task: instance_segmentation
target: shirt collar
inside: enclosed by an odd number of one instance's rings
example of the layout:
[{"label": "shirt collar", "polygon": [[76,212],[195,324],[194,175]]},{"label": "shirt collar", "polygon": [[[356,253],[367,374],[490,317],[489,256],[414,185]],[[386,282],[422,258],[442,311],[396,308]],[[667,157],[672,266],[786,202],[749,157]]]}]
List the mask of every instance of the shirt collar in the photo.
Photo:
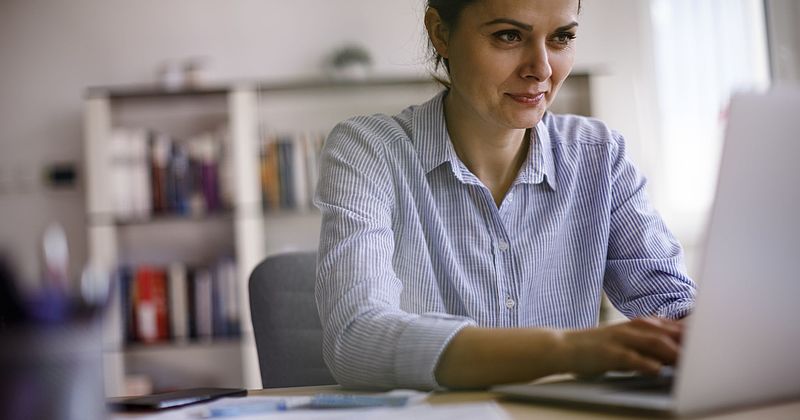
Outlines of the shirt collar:
[{"label": "shirt collar", "polygon": [[[450,162],[454,175],[462,182],[468,182],[474,177],[457,156],[448,132],[444,116],[443,101],[447,91],[445,90],[417,108],[413,115],[413,140],[423,168],[426,174],[446,162]],[[530,140],[533,147],[529,147],[528,155],[522,167],[515,183],[523,183],[536,184],[546,181],[552,189],[556,190],[555,170],[552,147],[548,131],[543,118],[531,131]]]},{"label": "shirt collar", "polygon": [[557,189],[556,176],[556,172],[552,144],[546,124],[547,116],[546,114],[538,124],[531,130],[530,139],[532,147],[529,147],[528,158],[524,164],[518,179],[522,180],[527,178],[527,182],[537,184],[546,181],[553,191]]},{"label": "shirt collar", "polygon": [[442,164],[452,160],[456,155],[446,127],[443,106],[443,99],[448,91],[444,90],[416,109],[413,115],[413,140],[419,156],[421,163],[426,174]]}]

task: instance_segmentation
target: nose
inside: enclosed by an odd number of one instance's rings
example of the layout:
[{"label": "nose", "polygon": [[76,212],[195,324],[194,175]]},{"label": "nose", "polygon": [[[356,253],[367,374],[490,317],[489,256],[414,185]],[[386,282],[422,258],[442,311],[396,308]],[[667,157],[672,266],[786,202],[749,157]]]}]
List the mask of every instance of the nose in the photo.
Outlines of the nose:
[{"label": "nose", "polygon": [[552,74],[552,69],[549,62],[549,56],[547,48],[544,43],[535,43],[537,44],[531,45],[520,68],[520,76],[525,79],[533,79],[540,82],[547,80]]}]

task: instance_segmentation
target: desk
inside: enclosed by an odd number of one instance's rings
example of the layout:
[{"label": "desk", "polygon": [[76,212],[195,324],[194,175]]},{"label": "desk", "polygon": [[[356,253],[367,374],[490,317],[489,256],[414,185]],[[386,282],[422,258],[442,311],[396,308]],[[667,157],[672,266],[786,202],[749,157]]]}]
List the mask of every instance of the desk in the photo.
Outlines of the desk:
[{"label": "desk", "polygon": [[[426,401],[432,405],[441,404],[452,404],[473,402],[496,401],[505,412],[513,419],[548,419],[559,420],[600,419],[646,419],[650,417],[636,417],[628,415],[617,415],[585,410],[579,410],[527,403],[507,401],[500,399],[497,394],[489,392],[444,392],[432,394]],[[700,418],[711,419],[742,420],[746,419],[765,420],[800,420],[800,401],[792,402],[713,415]],[[317,386],[315,387],[306,387],[271,389],[250,391],[247,395],[284,396],[300,396],[343,391],[340,386]]]}]

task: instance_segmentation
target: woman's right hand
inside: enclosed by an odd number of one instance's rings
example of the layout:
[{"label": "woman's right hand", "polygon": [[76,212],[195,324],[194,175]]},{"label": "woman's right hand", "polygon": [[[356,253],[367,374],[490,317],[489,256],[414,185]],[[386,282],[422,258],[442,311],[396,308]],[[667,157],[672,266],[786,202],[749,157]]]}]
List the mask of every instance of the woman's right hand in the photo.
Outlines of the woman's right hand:
[{"label": "woman's right hand", "polygon": [[566,331],[563,335],[565,370],[581,376],[591,376],[614,370],[621,371],[637,371],[648,374],[657,374],[662,365],[674,365],[679,356],[683,325],[677,321],[658,318],[641,318],[622,323],[584,330]]}]

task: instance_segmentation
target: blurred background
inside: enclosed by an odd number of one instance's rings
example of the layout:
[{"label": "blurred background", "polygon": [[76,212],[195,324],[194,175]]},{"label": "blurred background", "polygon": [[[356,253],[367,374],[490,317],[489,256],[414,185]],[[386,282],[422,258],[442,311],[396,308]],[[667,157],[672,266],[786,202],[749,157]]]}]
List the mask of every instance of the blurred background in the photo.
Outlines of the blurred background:
[{"label": "blurred background", "polygon": [[[422,22],[424,0],[137,0],[0,0],[0,247],[10,258],[26,288],[34,288],[43,273],[42,235],[54,222],[62,226],[69,243],[69,277],[76,278],[90,260],[128,280],[116,300],[116,318],[106,332],[106,390],[110,396],[196,385],[257,386],[245,285],[252,266],[269,253],[315,247],[320,216],[307,204],[314,186],[316,154],[327,130],[337,121],[358,113],[395,112],[433,96],[438,86],[430,82],[427,43]],[[800,81],[800,3],[790,0],[583,0],[574,74],[560,96],[557,110],[599,117],[626,137],[630,154],[648,178],[650,198],[686,247],[690,272],[696,276],[704,226],[712,200],[728,100],[737,91],[761,90]],[[202,293],[207,289],[225,297],[222,304]],[[196,308],[208,308],[214,315],[207,319]]]}]

